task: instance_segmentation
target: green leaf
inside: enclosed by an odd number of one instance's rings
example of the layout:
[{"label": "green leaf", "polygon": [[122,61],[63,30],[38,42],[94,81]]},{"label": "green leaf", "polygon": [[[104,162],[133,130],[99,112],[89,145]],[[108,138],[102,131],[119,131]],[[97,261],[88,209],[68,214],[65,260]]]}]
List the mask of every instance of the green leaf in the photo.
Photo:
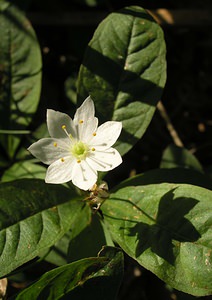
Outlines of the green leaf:
[{"label": "green leaf", "polygon": [[72,230],[70,230],[58,241],[51,248],[40,253],[40,257],[54,265],[59,266],[66,264],[67,264],[68,261],[67,256],[70,240],[72,239]]},{"label": "green leaf", "polygon": [[[87,247],[87,244],[83,246],[84,245],[80,245],[78,249],[73,250],[73,247],[72,240],[76,240],[76,236],[82,236],[81,233],[85,232],[87,227],[89,227],[91,222],[91,215],[89,214],[87,209],[83,209],[80,214],[79,221],[76,225],[78,225],[73,227],[72,227],[70,231],[66,232],[66,234],[58,241],[56,243],[51,249],[46,250],[44,252],[40,253],[40,256],[44,256],[44,259],[49,262],[58,266],[65,264],[71,261],[69,255],[70,257],[70,251],[72,252],[76,250],[75,256],[79,258],[79,256],[78,252],[82,254],[83,253],[87,253],[87,255],[83,256],[84,257],[82,258],[91,256],[89,252],[90,251],[86,251]],[[102,243],[98,250],[99,251],[103,244]],[[94,242],[90,239],[89,242],[90,243]],[[84,247],[84,249],[80,248]]]},{"label": "green leaf", "polygon": [[84,258],[89,257],[96,256],[101,248],[109,242],[112,242],[106,240],[105,234],[104,230],[103,225],[100,221],[98,216],[93,214],[91,223],[82,231],[74,238],[70,241],[68,255],[68,261],[71,262]]},{"label": "green leaf", "polygon": [[177,168],[175,167],[187,168],[191,169],[196,170],[203,173],[203,169],[200,163],[192,153],[190,153],[187,149],[180,147],[175,146],[177,145],[169,145],[165,150],[163,154],[160,166],[162,168]]},{"label": "green leaf", "polygon": [[157,169],[146,172],[147,173],[137,175],[122,182],[112,190],[116,190],[131,185],[137,186],[140,185],[144,185],[161,183],[165,182],[172,183],[185,183],[194,185],[206,188],[211,190],[212,188],[212,182],[210,177],[206,175],[204,175],[199,172],[193,170],[180,168],[176,168],[172,169]]},{"label": "green leaf", "polygon": [[143,9],[139,7],[127,7],[117,12],[111,13],[97,28],[92,39],[88,45],[80,71],[78,85],[78,99],[80,103],[90,94],[95,103],[97,114],[101,121],[104,121],[112,119],[123,123],[123,128],[119,143],[117,143],[117,147],[121,154],[125,153],[141,138],[149,124],[154,113],[156,105],[161,96],[166,79],[166,49],[162,30],[149,14]]},{"label": "green leaf", "polygon": [[[40,48],[34,31],[30,23],[21,11],[16,7],[3,1],[4,2],[0,2],[0,26],[1,30],[0,35],[0,76],[1,80],[0,91],[0,129],[7,130],[24,130],[30,123],[38,105],[40,95],[41,83],[41,57]],[[0,141],[7,152],[9,157],[13,157],[16,150],[20,142],[21,136],[14,134],[9,134],[5,135],[0,135]]]},{"label": "green leaf", "polygon": [[108,231],[104,223],[99,220],[98,216],[93,214],[91,219],[89,220],[81,215],[80,219],[81,221],[80,226],[78,226],[77,231],[73,229],[65,234],[51,249],[51,251],[48,250],[40,254],[41,258],[43,255],[45,260],[57,266],[60,266],[83,258],[92,257],[96,256],[101,248],[105,245],[110,246],[115,246]]},{"label": "green leaf", "polygon": [[30,160],[32,161],[26,161],[18,162],[14,164],[8,169],[5,171],[1,179],[2,182],[12,181],[18,179],[27,178],[44,179],[46,174],[46,169],[45,167],[35,163],[35,160]]},{"label": "green leaf", "polygon": [[212,221],[211,217],[212,209],[212,192],[206,189],[195,186],[183,184],[170,184],[166,183],[135,186],[129,181],[129,186],[122,188],[111,194],[109,199],[102,205],[102,210],[110,231],[114,239],[126,253],[135,259],[143,266],[155,274],[160,278],[173,287],[187,293],[198,296],[210,295],[212,292],[212,274],[211,270],[212,258],[211,254],[212,250]]},{"label": "green leaf", "polygon": [[43,275],[40,280],[19,294],[16,298],[16,300],[25,300],[32,299],[30,300],[43,299],[49,300],[68,299],[81,300],[85,299],[102,300],[115,300],[122,277],[123,271],[123,254],[119,249],[110,247],[105,247],[100,253],[98,257],[84,259],[55,269]]},{"label": "green leaf", "polygon": [[79,198],[74,189],[72,190],[59,185],[51,185],[45,184],[42,180],[26,179],[0,184],[0,277],[4,276],[18,267],[39,255],[41,251],[53,245],[70,229],[80,226],[81,221],[81,216],[90,218],[90,210]]}]

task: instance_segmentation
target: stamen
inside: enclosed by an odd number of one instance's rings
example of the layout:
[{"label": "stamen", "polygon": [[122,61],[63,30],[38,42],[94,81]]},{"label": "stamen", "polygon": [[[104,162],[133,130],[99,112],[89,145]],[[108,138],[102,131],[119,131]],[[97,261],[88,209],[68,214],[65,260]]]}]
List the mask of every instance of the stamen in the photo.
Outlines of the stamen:
[{"label": "stamen", "polygon": [[64,158],[61,158],[61,162],[64,162],[65,161]]},{"label": "stamen", "polygon": [[55,146],[53,147],[57,147],[57,143],[55,141],[53,145]]},{"label": "stamen", "polygon": [[69,133],[68,133],[66,129],[66,125],[63,125],[61,126],[64,131],[69,138],[71,138]]},{"label": "stamen", "polygon": [[96,136],[96,132],[95,133],[94,131],[93,136]]},{"label": "stamen", "polygon": [[77,163],[81,163],[81,160],[77,160]]},{"label": "stamen", "polygon": [[95,151],[95,148],[91,148],[92,151]]},{"label": "stamen", "polygon": [[80,119],[79,124],[83,124],[83,122],[85,121],[81,120]]}]

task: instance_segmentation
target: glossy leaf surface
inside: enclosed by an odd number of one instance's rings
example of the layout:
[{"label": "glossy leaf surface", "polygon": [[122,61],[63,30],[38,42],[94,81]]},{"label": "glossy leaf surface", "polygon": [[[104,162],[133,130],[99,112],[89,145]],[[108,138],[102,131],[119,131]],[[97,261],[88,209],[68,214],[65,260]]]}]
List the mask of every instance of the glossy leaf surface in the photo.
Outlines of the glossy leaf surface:
[{"label": "glossy leaf surface", "polygon": [[36,164],[34,160],[28,161],[27,160],[25,161],[18,162],[14,164],[9,168],[5,171],[1,179],[2,182],[6,182],[24,178],[31,178],[40,179],[44,179],[46,174],[46,167]]},{"label": "glossy leaf surface", "polygon": [[108,223],[110,231],[114,239],[126,253],[138,261],[140,264],[154,273],[160,278],[173,287],[187,293],[198,296],[210,295],[212,292],[212,272],[211,268],[212,260],[211,256],[212,246],[212,222],[211,218],[212,210],[212,192],[206,189],[195,186],[183,184],[170,184],[166,183],[158,184],[136,185],[131,184],[128,180],[129,187],[118,188],[102,206],[105,221]]},{"label": "glossy leaf surface", "polygon": [[74,190],[68,189],[62,186],[48,185],[41,180],[27,179],[0,184],[0,277],[4,276],[18,267],[39,255],[40,252],[55,244],[68,230],[75,227],[79,227],[82,222],[81,217],[84,219],[89,219],[90,213],[89,208],[81,200]]},{"label": "glossy leaf surface", "polygon": [[141,137],[147,128],[155,110],[156,105],[161,96],[166,79],[166,75],[165,44],[162,30],[149,14],[143,9],[139,7],[127,7],[117,12],[111,13],[106,19],[101,22],[87,48],[80,72],[78,85],[79,101],[80,103],[90,94],[95,103],[97,114],[101,122],[112,119],[123,122],[123,127],[122,134],[117,145],[118,150],[123,154],[127,152]]}]

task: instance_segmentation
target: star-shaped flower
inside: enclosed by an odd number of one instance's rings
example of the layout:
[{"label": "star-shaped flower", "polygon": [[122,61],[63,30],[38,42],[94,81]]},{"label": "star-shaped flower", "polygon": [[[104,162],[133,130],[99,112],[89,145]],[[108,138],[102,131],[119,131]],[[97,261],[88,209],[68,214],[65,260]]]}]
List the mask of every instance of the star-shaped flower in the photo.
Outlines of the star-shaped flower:
[{"label": "star-shaped flower", "polygon": [[77,110],[73,120],[66,114],[50,109],[47,110],[47,126],[51,138],[43,138],[31,145],[28,149],[33,155],[45,164],[49,165],[45,179],[46,183],[53,183],[58,184],[70,181],[82,190],[90,190],[97,180],[97,171],[108,171],[113,169],[122,163],[122,159],[118,151],[111,147],[119,137],[122,127],[121,122],[111,121],[106,122],[98,127],[98,119],[94,116],[95,112],[93,100],[89,96]]}]

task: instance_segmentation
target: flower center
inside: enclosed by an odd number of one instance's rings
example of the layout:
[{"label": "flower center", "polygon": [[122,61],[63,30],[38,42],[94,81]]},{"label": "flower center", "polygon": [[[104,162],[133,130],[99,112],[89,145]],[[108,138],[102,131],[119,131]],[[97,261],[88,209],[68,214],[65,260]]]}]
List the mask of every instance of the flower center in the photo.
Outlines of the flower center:
[{"label": "flower center", "polygon": [[85,157],[86,157],[89,150],[89,147],[85,144],[83,142],[79,141],[80,142],[76,142],[73,146],[71,150],[71,151],[73,155],[74,156],[79,160],[85,159]]}]

